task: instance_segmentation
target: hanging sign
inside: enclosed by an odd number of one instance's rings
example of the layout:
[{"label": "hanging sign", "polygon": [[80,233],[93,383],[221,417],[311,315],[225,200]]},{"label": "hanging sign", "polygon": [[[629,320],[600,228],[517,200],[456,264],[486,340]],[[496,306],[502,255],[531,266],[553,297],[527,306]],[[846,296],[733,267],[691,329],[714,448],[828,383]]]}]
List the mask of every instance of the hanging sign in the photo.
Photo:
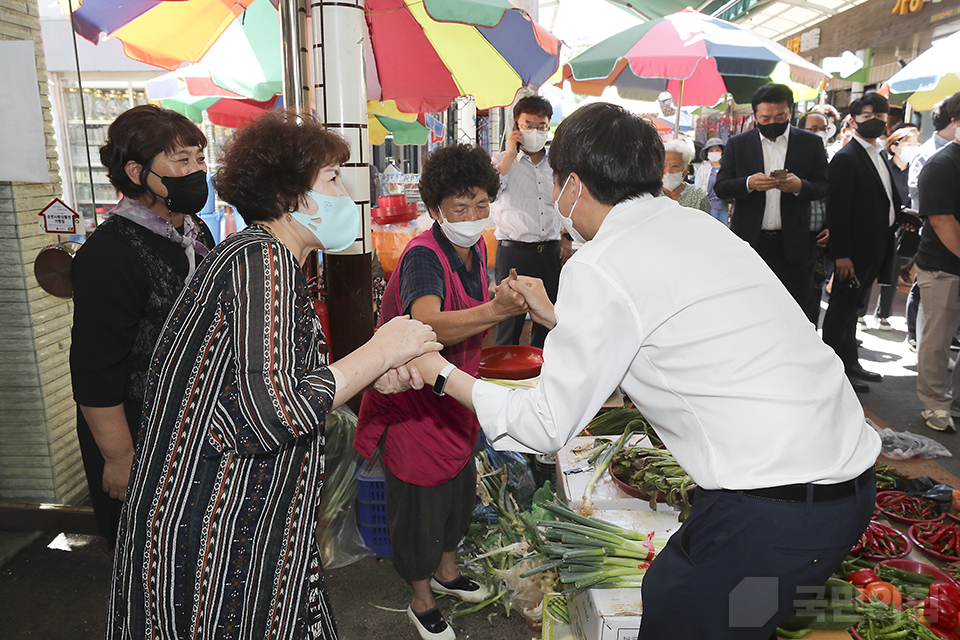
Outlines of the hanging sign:
[{"label": "hanging sign", "polygon": [[[891,12],[892,14],[907,15],[911,12],[916,12],[921,10],[925,4],[924,0],[896,0],[896,4]],[[937,0],[932,0],[936,2]]]},{"label": "hanging sign", "polygon": [[828,57],[824,58],[821,64],[821,68],[828,73],[837,73],[843,78],[847,78],[861,69],[864,65],[864,61],[860,59],[857,55],[849,51],[844,51],[841,57]]},{"label": "hanging sign", "polygon": [[81,219],[80,215],[71,209],[60,200],[56,198],[38,214],[40,218],[40,227],[43,232],[51,234],[79,234],[78,225]]}]

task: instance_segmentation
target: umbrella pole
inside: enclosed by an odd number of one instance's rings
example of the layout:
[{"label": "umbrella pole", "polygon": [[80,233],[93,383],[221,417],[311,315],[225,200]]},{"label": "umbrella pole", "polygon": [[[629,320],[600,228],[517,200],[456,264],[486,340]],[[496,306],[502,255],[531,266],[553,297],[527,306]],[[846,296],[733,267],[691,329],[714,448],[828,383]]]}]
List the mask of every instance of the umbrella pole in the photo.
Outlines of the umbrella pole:
[{"label": "umbrella pole", "polygon": [[681,108],[683,104],[683,99],[685,79],[680,81],[679,98],[678,103],[676,107],[676,114],[674,134],[674,139],[678,139],[679,135],[681,112]]}]

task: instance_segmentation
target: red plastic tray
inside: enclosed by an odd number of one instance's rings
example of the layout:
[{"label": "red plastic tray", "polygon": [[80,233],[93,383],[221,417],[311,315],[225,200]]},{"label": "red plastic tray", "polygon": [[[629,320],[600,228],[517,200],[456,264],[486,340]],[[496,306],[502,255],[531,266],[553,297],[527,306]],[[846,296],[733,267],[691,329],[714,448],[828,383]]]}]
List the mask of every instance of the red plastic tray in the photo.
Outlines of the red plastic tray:
[{"label": "red plastic tray", "polygon": [[[924,553],[932,557],[951,563],[960,561],[960,557],[943,554],[928,548],[917,538],[916,525],[911,525],[907,532],[907,537],[912,542]],[[954,526],[960,526],[960,525],[954,524]]]},{"label": "red plastic tray", "polygon": [[516,345],[502,345],[482,348],[479,372],[481,377],[497,379],[516,380],[531,378],[539,375],[543,363],[542,350],[536,347]]},{"label": "red plastic tray", "polygon": [[905,494],[901,491],[891,490],[877,492],[877,507],[885,517],[891,520],[907,524],[923,523],[928,522],[937,522],[943,520],[946,514],[942,513],[937,517],[930,519],[915,519],[902,516],[886,510],[879,506],[880,499],[885,495],[898,494]]},{"label": "red plastic tray", "polygon": [[945,572],[931,565],[926,564],[902,558],[897,559],[889,559],[878,562],[877,565],[884,565],[899,569],[916,573],[920,573],[933,576],[938,581],[952,583],[960,587],[960,582]]}]

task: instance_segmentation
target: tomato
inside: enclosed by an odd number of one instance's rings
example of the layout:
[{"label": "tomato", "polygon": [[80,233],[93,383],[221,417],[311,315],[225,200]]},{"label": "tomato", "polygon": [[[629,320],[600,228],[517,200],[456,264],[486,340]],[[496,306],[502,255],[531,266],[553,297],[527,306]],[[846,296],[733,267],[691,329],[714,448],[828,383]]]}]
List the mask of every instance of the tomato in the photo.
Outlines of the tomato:
[{"label": "tomato", "polygon": [[864,587],[873,582],[878,582],[881,580],[872,569],[867,568],[863,568],[853,572],[846,577],[846,581],[858,587]]},{"label": "tomato", "polygon": [[895,586],[890,583],[881,581],[876,581],[866,585],[865,587],[861,588],[861,593],[869,598],[876,599],[886,604],[890,604],[896,608],[900,607],[902,603],[902,596]]},{"label": "tomato", "polygon": [[958,620],[958,609],[948,601],[935,596],[928,596],[924,603],[924,617],[929,620],[932,625],[948,630],[953,629]]},{"label": "tomato", "polygon": [[960,611],[960,588],[951,583],[943,582],[936,582],[931,584],[929,594],[947,601]]}]

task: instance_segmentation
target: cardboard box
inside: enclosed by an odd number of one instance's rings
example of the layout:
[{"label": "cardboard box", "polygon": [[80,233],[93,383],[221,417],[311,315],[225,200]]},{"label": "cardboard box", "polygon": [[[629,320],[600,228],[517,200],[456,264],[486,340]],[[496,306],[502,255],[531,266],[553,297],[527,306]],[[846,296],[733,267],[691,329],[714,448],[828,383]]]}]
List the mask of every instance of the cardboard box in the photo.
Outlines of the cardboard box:
[{"label": "cardboard box", "polygon": [[576,640],[570,622],[570,613],[567,598],[559,593],[546,593],[543,602],[542,632],[541,640]]},{"label": "cardboard box", "polygon": [[580,640],[638,640],[642,611],[641,588],[623,588],[621,589],[587,589],[574,595],[570,604],[571,625]]},{"label": "cardboard box", "polygon": [[[642,610],[641,588],[622,588],[617,589],[586,589],[573,596],[569,605],[571,625],[580,640],[637,640]],[[676,512],[671,511],[627,510],[605,510],[596,512],[594,516],[622,527],[643,533],[653,532],[657,538],[668,538],[680,528]]]}]

